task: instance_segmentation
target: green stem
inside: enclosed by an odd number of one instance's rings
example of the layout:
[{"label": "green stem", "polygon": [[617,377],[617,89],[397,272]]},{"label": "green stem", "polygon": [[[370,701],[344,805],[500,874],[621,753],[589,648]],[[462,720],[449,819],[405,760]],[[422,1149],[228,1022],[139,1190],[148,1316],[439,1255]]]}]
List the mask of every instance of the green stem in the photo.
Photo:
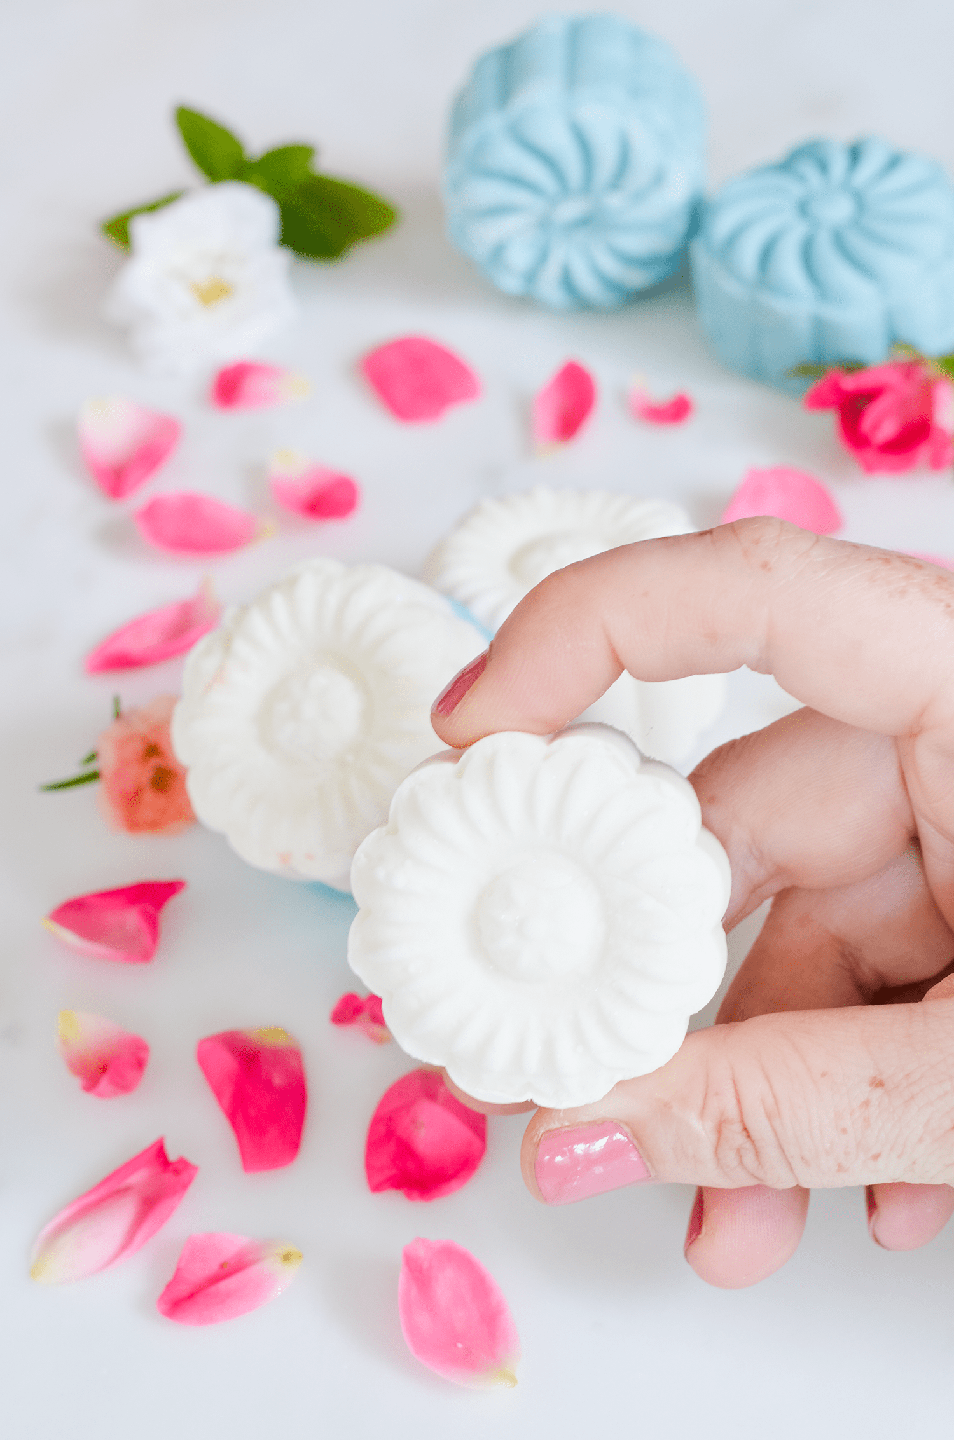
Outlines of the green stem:
[{"label": "green stem", "polygon": [[73,788],[95,782],[100,779],[100,773],[97,769],[64,780],[43,784],[38,787],[42,792],[55,791]]}]

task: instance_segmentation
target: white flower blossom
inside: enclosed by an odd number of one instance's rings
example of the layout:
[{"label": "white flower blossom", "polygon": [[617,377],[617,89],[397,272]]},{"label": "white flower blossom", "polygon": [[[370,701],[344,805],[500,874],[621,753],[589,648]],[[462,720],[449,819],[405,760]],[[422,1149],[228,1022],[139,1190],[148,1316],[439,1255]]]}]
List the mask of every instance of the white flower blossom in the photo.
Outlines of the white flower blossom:
[{"label": "white flower blossom", "polygon": [[212,185],[152,212],[136,215],[130,222],[131,258],[119,276],[110,304],[111,317],[131,327],[134,346],[147,364],[158,370],[184,374],[206,365],[233,360],[254,352],[262,339],[292,319],[297,309],[288,284],[289,252],[279,246],[280,217],[276,202],[253,186],[230,181]]},{"label": "white flower blossom", "polygon": [[387,824],[366,838],[353,860],[352,889],[360,909],[349,936],[349,964],[382,1000],[386,1023],[405,1051],[420,1060],[444,1067],[460,1089],[486,1102],[570,1107],[596,1101],[620,1080],[650,1072],[669,1060],[685,1037],[689,1017],[711,999],[726,969],[726,942],[721,922],[731,889],[728,861],[716,839],[702,828],[699,805],[690,784],[663,764],[643,760],[633,743],[610,727],[586,723],[549,739],[522,733],[498,733],[422,765],[396,790]]}]

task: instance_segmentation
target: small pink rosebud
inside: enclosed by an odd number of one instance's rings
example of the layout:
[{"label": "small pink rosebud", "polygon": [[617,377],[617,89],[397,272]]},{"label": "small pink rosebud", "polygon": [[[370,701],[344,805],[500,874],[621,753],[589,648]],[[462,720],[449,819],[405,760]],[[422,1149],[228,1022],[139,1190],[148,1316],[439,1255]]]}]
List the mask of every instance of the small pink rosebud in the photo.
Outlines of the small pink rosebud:
[{"label": "small pink rosebud", "polygon": [[478,398],[482,390],[477,375],[462,359],[445,347],[425,337],[407,336],[382,345],[365,356],[361,362],[361,370],[382,401],[396,418],[409,423],[435,421],[451,406]]},{"label": "small pink rosebud", "polygon": [[596,399],[596,388],[592,374],[577,362],[569,361],[561,369],[536,395],[532,409],[532,436],[538,445],[549,447],[566,443],[575,437],[592,412]]},{"label": "small pink rosebud", "polygon": [[390,1189],[400,1190],[409,1200],[430,1201],[451,1193],[465,1185],[477,1170],[486,1150],[486,1117],[470,1109],[454,1097],[437,1071],[423,1068],[408,1073],[388,1089],[382,1097],[371,1120],[366,1141],[365,1166],[369,1188],[376,1193]]},{"label": "small pink rosebud", "polygon": [[157,1301],[157,1308],[163,1316],[180,1324],[202,1326],[231,1320],[259,1308],[282,1293],[294,1278],[303,1258],[299,1249],[284,1243],[257,1241],[244,1236],[219,1232],[190,1235],[185,1242],[174,1274]]},{"label": "small pink rosebud", "polygon": [[384,1019],[381,998],[373,994],[365,997],[350,992],[341,996],[330,1015],[331,1024],[341,1027],[353,1027],[359,1029],[370,1039],[378,1044],[387,1043],[392,1038]]},{"label": "small pink rosebud", "polygon": [[769,516],[785,520],[819,535],[833,534],[845,523],[837,505],[827,488],[811,474],[790,467],[778,466],[765,469],[750,469],[732,496],[719,522],[726,524],[748,517]]},{"label": "small pink rosebud", "polygon": [[50,912],[43,922],[59,939],[84,953],[95,957],[128,963],[146,963],[154,957],[159,937],[159,916],[166,903],[186,887],[184,880],[148,881],[116,889],[90,893],[67,900]]},{"label": "small pink rosebud", "polygon": [[282,368],[258,362],[241,361],[222,368],[214,378],[210,398],[214,407],[227,410],[275,407],[306,396],[310,390],[309,382],[302,376]]},{"label": "small pink rosebud", "polygon": [[52,1284],[78,1280],[112,1266],[134,1254],[167,1222],[182,1200],[197,1173],[197,1167],[183,1158],[169,1162],[162,1138],[104,1178],[101,1182],[60,1211],[38,1236],[30,1277],[41,1283]]},{"label": "small pink rosebud", "polygon": [[947,469],[954,461],[949,407],[950,383],[945,377],[933,375],[924,361],[917,359],[888,363],[852,372],[830,371],[806,392],[803,402],[806,409],[836,409],[840,441],[867,473],[902,473],[916,468]]},{"label": "small pink rosebud", "polygon": [[145,540],[155,547],[175,554],[208,555],[229,553],[245,546],[269,533],[269,528],[254,515],[206,495],[193,492],[176,492],[158,496],[134,513],[134,519]]},{"label": "small pink rosebud", "polygon": [[196,1060],[235,1134],[244,1171],[249,1173],[281,1168],[293,1162],[299,1151],[307,1104],[307,1088],[301,1052],[293,1038],[280,1026],[255,1029],[227,1031],[199,1040]]},{"label": "small pink rosebud", "polygon": [[182,427],[174,417],[155,412],[122,397],[87,401],[80,414],[78,425],[79,442],[83,459],[102,490],[112,498],[124,498],[145,483],[171,455],[179,440]]},{"label": "small pink rosebud", "polygon": [[434,1241],[418,1238],[404,1248],[398,1295],[399,1316],[404,1337],[413,1355],[437,1374],[460,1385],[475,1387],[516,1386],[515,1368],[520,1356],[520,1341],[508,1305],[492,1276],[467,1250],[449,1241]]},{"label": "small pink rosebud", "polygon": [[100,736],[98,742],[98,764],[100,776],[99,803],[107,822],[116,829],[132,833],[176,834],[196,822],[186,788],[186,771],[176,758],[170,738],[170,721],[177,701],[175,696],[160,696],[141,708],[123,712]]},{"label": "small pink rosebud", "polygon": [[63,1010],[58,1014],[56,1036],[57,1047],[71,1073],[79,1078],[84,1091],[100,1098],[111,1098],[132,1092],[140,1084],[149,1056],[149,1046],[143,1038],[122,1028],[104,1017],[86,1012]]},{"label": "small pink rosebud", "polygon": [[190,599],[170,604],[136,617],[114,632],[88,655],[85,662],[86,673],[93,674],[145,667],[185,653],[204,635],[214,628],[221,616],[221,606],[217,601],[210,581],[204,580],[195,596]]}]

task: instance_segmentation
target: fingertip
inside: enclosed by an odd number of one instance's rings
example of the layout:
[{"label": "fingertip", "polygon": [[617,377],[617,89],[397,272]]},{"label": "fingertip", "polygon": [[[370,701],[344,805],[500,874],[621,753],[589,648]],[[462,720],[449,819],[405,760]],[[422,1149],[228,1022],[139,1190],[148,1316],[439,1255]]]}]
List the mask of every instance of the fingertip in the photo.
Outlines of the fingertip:
[{"label": "fingertip", "polygon": [[954,1212],[954,1190],[950,1186],[929,1184],[919,1185],[894,1182],[866,1187],[866,1204],[869,1233],[873,1241],[882,1248],[891,1251],[907,1251],[917,1249],[933,1240],[945,1226]]},{"label": "fingertip", "polygon": [[765,1279],[783,1266],[795,1251],[803,1233],[808,1210],[809,1192],[801,1187],[779,1190],[759,1185],[735,1189],[698,1189],[692,1210],[684,1248],[685,1258],[700,1278],[714,1286],[727,1289],[744,1288]]}]

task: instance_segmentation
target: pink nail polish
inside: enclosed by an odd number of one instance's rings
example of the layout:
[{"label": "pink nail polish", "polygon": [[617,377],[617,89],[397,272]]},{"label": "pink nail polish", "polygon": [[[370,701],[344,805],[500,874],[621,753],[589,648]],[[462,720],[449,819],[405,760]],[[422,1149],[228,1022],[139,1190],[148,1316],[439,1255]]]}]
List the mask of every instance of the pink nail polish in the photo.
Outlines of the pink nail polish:
[{"label": "pink nail polish", "polygon": [[488,652],[484,652],[461,670],[450,682],[437,698],[432,707],[432,714],[445,718],[453,712],[471,687],[483,672],[488,660]]},{"label": "pink nail polish", "polygon": [[653,1179],[649,1170],[628,1133],[614,1121],[601,1124],[553,1130],[544,1135],[540,1142],[535,1163],[536,1183],[544,1200],[551,1205],[566,1204],[617,1188]]},{"label": "pink nail polish", "polygon": [[698,1187],[689,1220],[684,1245],[684,1254],[688,1254],[689,1250],[702,1232],[704,1217],[704,1197],[702,1189]]}]

